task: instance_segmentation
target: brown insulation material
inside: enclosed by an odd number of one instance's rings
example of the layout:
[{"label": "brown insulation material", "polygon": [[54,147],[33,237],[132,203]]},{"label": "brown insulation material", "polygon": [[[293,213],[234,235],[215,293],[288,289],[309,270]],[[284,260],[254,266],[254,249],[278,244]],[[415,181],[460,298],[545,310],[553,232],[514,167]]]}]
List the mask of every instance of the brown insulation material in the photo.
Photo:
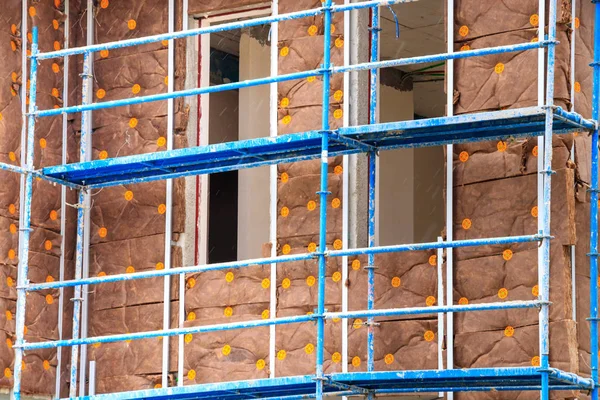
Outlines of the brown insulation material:
[{"label": "brown insulation material", "polygon": [[[590,324],[587,319],[590,314],[590,306],[589,302],[590,294],[590,267],[588,254],[590,247],[590,214],[589,193],[583,192],[582,199],[576,202],[578,239],[575,249],[576,276],[577,308],[577,328],[579,351],[579,358],[580,372],[585,375],[589,376],[591,368],[590,359]],[[579,164],[578,166],[588,169],[589,174],[590,163],[586,164]]]},{"label": "brown insulation material", "polygon": [[[264,327],[249,329],[233,330],[214,332],[185,336],[184,384],[192,384],[265,378],[269,377],[269,327]],[[229,318],[223,317],[203,320],[201,325],[207,325],[238,322],[246,318],[233,316]],[[199,321],[192,322],[188,321],[185,326],[198,325]]]},{"label": "brown insulation material", "polygon": [[[537,52],[533,51],[518,52],[458,60],[455,67],[455,113],[459,114],[473,112],[533,106],[537,106]],[[523,1],[512,0],[493,6],[484,2],[473,2],[462,0],[455,3],[455,17],[454,26],[456,50],[478,49],[496,46],[537,41],[539,24],[538,9],[538,1],[532,0]],[[557,31],[557,38],[560,42],[556,49],[555,104],[567,109],[570,104],[570,52],[569,29],[571,3],[567,0],[560,0]]]},{"label": "brown insulation material", "polygon": [[[110,243],[104,243],[93,247],[90,251],[90,276],[102,276],[155,270],[164,268],[164,233],[159,235],[149,236]],[[161,278],[153,278],[109,283],[95,286],[90,302],[90,308],[96,310],[107,309],[139,304],[159,303],[163,301],[163,295],[162,286],[165,280]],[[172,264],[173,268],[181,266],[181,248],[174,246],[172,250]],[[178,279],[171,279],[172,297],[175,301],[178,297]],[[147,254],[146,249],[158,249],[152,254]],[[156,290],[159,286],[162,290]]]},{"label": "brown insulation material", "polygon": [[[427,320],[388,321],[384,321],[374,328],[375,332],[374,336],[375,350],[375,371],[398,370],[419,370],[436,369],[438,360],[437,347],[437,320]],[[360,320],[353,320],[350,329],[348,346],[349,358],[349,372],[360,371],[366,371],[367,345],[367,328],[362,325]]]},{"label": "brown insulation material", "polygon": [[[455,262],[455,301],[459,304],[472,304],[511,301],[528,301],[536,299],[539,294],[537,264],[537,248],[515,253],[508,262],[502,255],[490,256]],[[519,327],[537,324],[539,317],[538,309],[516,309],[514,310],[500,310],[481,312],[458,313],[455,317],[455,331],[460,332],[479,332],[488,329],[498,330],[507,326]],[[550,311],[550,321],[572,318],[571,270],[570,255],[564,247],[554,243],[551,249],[551,264],[550,279],[551,283],[550,300],[552,304]]]},{"label": "brown insulation material", "polygon": [[[501,32],[520,30],[526,30],[535,31],[539,26],[539,2],[535,0],[508,0],[497,4],[484,2],[474,2],[467,0],[456,0],[455,5],[455,40],[462,40],[484,36],[495,35]],[[558,23],[566,23],[570,21],[571,11],[571,0],[558,0],[558,9],[557,17]],[[549,8],[549,1],[546,0],[546,13]],[[460,29],[464,26],[468,27],[466,31]]]},{"label": "brown insulation material", "polygon": [[[460,186],[475,183],[536,173],[539,150],[537,146],[537,138],[531,138],[526,140],[520,140],[508,139],[500,141],[459,144],[454,145],[454,186]],[[553,138],[553,170],[565,168],[570,162],[571,150],[574,140],[572,135],[558,135]],[[500,164],[503,168],[497,168]]]},{"label": "brown insulation material", "polygon": [[233,306],[250,306],[261,303],[269,303],[270,273],[270,266],[256,266],[230,270],[205,272],[188,276],[186,283],[186,308],[188,312],[203,308],[219,307],[223,308]]},{"label": "brown insulation material", "polygon": [[[108,377],[96,382],[96,389],[97,393],[112,393],[128,391],[132,388],[136,390],[153,389],[157,389],[162,387],[162,378],[160,374],[156,375],[132,375]],[[171,387],[177,384],[173,378],[169,376],[169,386]]]},{"label": "brown insulation material", "polygon": [[[577,330],[579,349],[578,347],[580,372],[584,375],[589,376],[591,369],[590,330],[590,325],[587,319],[590,314],[589,300],[590,284],[590,278],[582,275],[576,275],[576,283],[577,291],[581,300],[577,304],[577,315],[578,323]],[[589,265],[585,264],[583,267],[589,269]]]},{"label": "brown insulation material", "polygon": [[[296,308],[302,306],[309,307],[311,311],[317,306],[318,298],[318,264],[314,261],[300,261],[286,264],[281,266],[278,270],[278,310],[284,310]],[[341,292],[343,284],[341,280],[341,259],[334,258],[328,260],[326,267],[326,290],[325,301],[326,307],[335,307],[341,305]]]},{"label": "brown insulation material", "polygon": [[[116,377],[143,375],[160,374],[162,366],[162,338],[151,338],[147,339],[90,345],[89,352],[90,360],[96,360],[97,378],[99,382]],[[96,311],[90,327],[90,336],[99,336],[148,331],[162,329],[163,323],[163,304],[153,304],[149,305],[126,307]],[[177,370],[177,341],[171,341],[170,370]],[[172,302],[171,311],[171,328],[176,327],[178,318],[178,302]],[[131,386],[126,390],[134,390],[139,388]]]},{"label": "brown insulation material", "polygon": [[[539,328],[536,324],[515,329],[509,334],[508,329],[492,330],[483,332],[455,334],[455,364],[457,368],[465,368],[512,367],[516,366],[527,367],[539,365]],[[567,371],[578,371],[576,327],[575,321],[564,320],[550,323],[550,340],[552,344],[550,355],[550,366]],[[493,392],[485,393],[465,393],[459,393],[459,399],[539,399],[539,392],[506,394],[502,391],[500,395]],[[576,394],[569,392],[558,392],[553,394],[553,398],[574,398]]]},{"label": "brown insulation material", "polygon": [[[533,234],[537,232],[537,192],[537,175],[523,176],[474,184],[455,188],[455,207],[454,222],[455,240],[463,240],[484,237],[495,237]],[[561,169],[552,178],[552,207],[551,230],[556,242],[566,245],[575,243],[574,220],[574,174],[572,169]],[[468,259],[493,254],[513,253],[538,247],[534,242],[508,245],[497,245],[456,249],[454,255],[456,260]]]},{"label": "brown insulation material", "polygon": [[[29,83],[22,75],[21,55],[24,51],[29,52],[31,39],[21,43],[21,1],[11,0],[2,3],[0,42],[3,56],[0,63],[0,161],[14,165],[21,165],[21,88]],[[3,309],[0,319],[2,346],[0,361],[0,387],[7,388],[12,386],[14,372],[12,344],[15,340],[16,267],[19,261],[18,246],[19,211],[19,176],[13,173],[1,172],[2,186],[0,193],[0,299]],[[73,265],[70,261],[73,255],[73,234],[66,237],[66,248],[61,249],[60,222],[62,213],[60,200],[61,188],[40,180],[34,180],[31,217],[32,229],[29,260],[30,268],[28,279],[32,282],[56,281],[59,277],[61,251],[65,256],[65,273],[68,278]],[[58,290],[29,293],[26,311],[26,341],[58,340]],[[39,50],[45,52],[61,47],[64,40],[62,3],[55,4],[53,0],[28,2],[28,26],[38,25],[40,31],[39,40]],[[43,395],[54,395],[56,366],[56,350],[29,351],[24,358],[23,393]],[[34,144],[34,166],[38,168],[61,163],[62,142],[62,117],[43,118],[37,121]],[[40,63],[38,70],[37,105],[39,109],[50,109],[62,105],[63,71],[62,60],[48,60]],[[71,304],[67,299],[65,303],[65,319],[69,321]],[[73,193],[68,193],[68,202],[73,203]],[[66,322],[62,329],[67,332],[71,324]],[[75,144],[72,135],[69,139],[69,146]],[[72,210],[68,210],[67,220],[73,216]],[[68,358],[63,358],[63,368],[67,366]],[[73,227],[69,221],[66,228]],[[69,295],[71,291],[67,289],[65,296]]]},{"label": "brown insulation material", "polygon": [[[316,324],[309,322],[278,327],[276,339],[277,359],[276,369],[278,376],[289,376],[311,374],[315,374],[316,358]],[[325,324],[324,357],[324,373],[342,372],[341,355],[342,347],[341,320],[334,321],[328,320]],[[300,314],[301,310],[286,310],[277,315],[281,317]],[[334,309],[327,308],[332,311],[342,311]]]},{"label": "brown insulation material", "polygon": [[[92,192],[90,266],[90,276],[111,275],[163,269],[165,260],[165,244],[166,182],[153,182],[104,189]],[[96,54],[94,62],[94,102],[100,102],[163,93],[168,90],[168,42],[160,42],[143,46],[105,51]],[[96,286],[90,297],[90,336],[162,329],[164,279],[157,278]],[[143,153],[150,153],[167,150],[167,102],[163,101],[94,112],[93,125],[92,159],[103,159]],[[173,348],[170,358],[170,371],[177,371],[176,340],[164,338],[90,346],[90,358],[98,361],[98,392],[130,390],[152,387],[160,380],[162,357],[162,340],[169,340]],[[164,0],[138,0],[125,2],[114,1],[97,3],[95,10],[95,43],[102,43],[164,33],[168,30],[168,2]],[[183,204],[184,180],[174,180],[172,240],[177,241],[185,220]],[[181,99],[175,101],[174,148],[186,147],[184,132],[187,123],[187,116]],[[175,90],[183,88],[185,53],[184,42],[179,40],[175,47]],[[172,326],[177,326],[178,280],[171,278]],[[174,245],[171,250],[172,267],[181,267],[181,249]],[[181,3],[176,1],[176,29],[181,29]]]},{"label": "brown insulation material", "polygon": [[[304,174],[290,178],[289,184],[279,185],[278,192],[279,206],[278,225],[280,226],[279,233],[282,237],[292,237],[310,235],[318,235],[319,231],[319,195],[315,193],[314,188],[319,186],[320,175]],[[342,176],[332,174],[329,189],[331,193],[327,209],[327,232],[339,232],[341,238],[342,212],[341,204],[342,192]],[[283,207],[286,207],[287,211],[282,212]],[[289,176],[292,172],[287,172]]]},{"label": "brown insulation material", "polygon": [[[589,329],[586,321],[589,278],[585,277],[588,261],[585,255],[589,248],[589,216],[586,212],[585,183],[589,183],[589,139],[587,135],[575,134],[553,138],[553,168],[558,173],[552,177],[552,236],[551,256],[550,361],[552,366],[573,372],[589,371]],[[537,139],[517,140],[508,137],[502,141],[454,146],[455,219],[454,224],[455,239],[531,234],[537,231]],[[455,319],[455,361],[458,368],[539,365],[537,310],[512,310],[499,312],[459,314]],[[455,250],[455,301],[460,304],[496,301],[529,300],[537,297],[537,245],[512,245],[506,248],[494,247]],[[523,52],[461,61],[456,63],[455,113],[463,113],[537,105],[537,52]],[[456,3],[455,39],[458,51],[537,40],[539,22],[537,1],[507,1],[497,4],[461,0]],[[591,60],[593,12],[587,1],[577,5],[577,20],[571,21],[571,1],[559,1],[557,61],[555,105],[571,110],[570,50],[575,44],[575,111],[590,117],[591,71],[588,65]],[[533,392],[511,393],[457,393],[459,399],[538,399],[540,394]],[[570,244],[576,244],[577,324],[572,320],[571,259]],[[554,399],[576,398],[577,392],[556,392],[551,395]],[[576,169],[569,159],[574,141]],[[571,28],[575,29],[576,41],[571,43]]]},{"label": "brown insulation material", "polygon": [[[410,252],[379,254],[375,255],[375,308],[382,309],[433,306],[437,301],[437,258],[433,251],[414,251]],[[362,310],[367,309],[368,273],[364,267],[366,263],[366,256],[359,259],[350,261],[349,272],[349,310]]]},{"label": "brown insulation material", "polygon": [[[537,106],[537,51],[527,51],[518,53],[506,53],[483,57],[462,59],[456,62],[456,80],[455,87],[460,97],[455,105],[455,112],[459,114],[510,108]],[[568,108],[570,96],[569,71],[570,49],[567,28],[559,26],[557,38],[561,43],[556,49],[555,105]],[[471,49],[478,49],[510,44],[529,42],[536,38],[538,34],[534,31],[517,31],[488,36],[470,41],[466,44],[459,44],[457,50],[466,45]],[[523,88],[525,81],[528,86]]]}]

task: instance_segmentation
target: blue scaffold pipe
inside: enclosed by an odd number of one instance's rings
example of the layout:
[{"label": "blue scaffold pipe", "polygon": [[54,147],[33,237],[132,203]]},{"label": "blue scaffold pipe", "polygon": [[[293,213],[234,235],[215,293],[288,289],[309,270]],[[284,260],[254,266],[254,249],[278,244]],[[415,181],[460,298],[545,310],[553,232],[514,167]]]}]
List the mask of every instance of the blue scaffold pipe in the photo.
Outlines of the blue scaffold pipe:
[{"label": "blue scaffold pipe", "polygon": [[336,312],[329,312],[325,313],[326,319],[349,319],[364,318],[387,317],[411,315],[433,315],[438,313],[457,312],[465,312],[513,309],[536,308],[540,307],[542,303],[536,299],[529,301],[511,301],[499,303],[490,303],[446,306],[417,307],[390,309],[373,309],[358,311]]},{"label": "blue scaffold pipe", "polygon": [[[313,76],[324,75],[325,69],[312,70],[270,77],[261,78],[238,82],[171,92],[96,103],[53,109],[49,109],[37,111],[37,116],[44,117],[59,115],[66,113],[78,113],[83,111],[104,109],[165,100],[176,98],[234,90],[280,82],[303,79]],[[365,70],[443,61],[450,59],[466,58],[535,49],[547,45],[548,41],[529,43],[466,51],[462,52],[423,56],[361,64],[341,67],[330,67],[330,71],[335,74],[344,72]]]},{"label": "blue scaffold pipe", "polygon": [[[54,184],[58,184],[64,186],[69,187],[69,188],[78,190],[84,188],[80,185],[76,184],[52,177],[45,175],[41,172],[39,170],[37,171],[33,171],[32,174],[35,178],[39,178],[40,179],[45,180]],[[25,171],[21,172],[25,174]]]},{"label": "blue scaffold pipe", "polygon": [[78,285],[90,285],[128,281],[161,277],[186,274],[190,274],[231,269],[262,265],[268,265],[274,263],[284,263],[298,261],[312,260],[316,258],[315,253],[303,253],[294,255],[275,257],[211,264],[192,266],[166,270],[153,270],[128,274],[108,275],[100,277],[94,277],[81,279],[77,281],[73,280],[49,282],[45,283],[30,284],[27,288],[28,291],[36,291],[61,288],[62,287],[70,287]]},{"label": "blue scaffold pipe", "polygon": [[396,309],[367,310],[344,312],[323,312],[322,316],[316,315],[302,315],[264,320],[254,320],[231,323],[200,326],[132,333],[95,337],[68,339],[44,342],[26,343],[17,348],[21,348],[25,350],[33,350],[49,348],[88,345],[98,343],[105,343],[161,337],[203,333],[228,330],[247,329],[275,325],[285,325],[336,318],[347,319],[362,318],[370,316],[375,317],[384,317],[404,315],[420,315],[435,314],[441,312],[464,312],[519,309],[540,307],[540,301],[534,300],[530,301],[513,301],[501,303],[476,304],[432,307],[419,307]]},{"label": "blue scaffold pipe", "polygon": [[[545,372],[550,368],[549,359],[549,305],[550,279],[550,256],[551,228],[550,224],[551,206],[551,177],[553,146],[552,142],[554,115],[553,110],[555,65],[557,0],[551,0],[549,6],[548,37],[549,43],[547,53],[547,70],[546,93],[546,111],[544,141],[544,171],[537,171],[543,174],[543,186],[541,203],[542,211],[542,239],[538,262],[538,269],[540,293],[540,299],[543,303],[539,313],[539,335],[541,378],[541,400],[549,400],[549,372]],[[543,68],[543,65],[538,65],[538,68]]]},{"label": "blue scaffold pipe", "polygon": [[[589,255],[590,269],[590,315],[589,315],[590,327],[591,377],[595,385],[591,393],[591,400],[599,400],[598,385],[600,384],[598,368],[599,364],[598,325],[598,226],[599,221],[598,216],[599,165],[598,161],[599,155],[599,133],[597,127],[592,134],[591,157],[591,179],[590,202],[590,251]],[[594,7],[595,11],[594,24],[594,63],[592,64],[593,72],[592,107],[592,118],[597,122],[600,117],[600,2],[596,1]]]},{"label": "blue scaffold pipe", "polygon": [[[132,333],[95,337],[91,337],[41,342],[25,343],[20,347],[25,351],[53,348],[96,344],[99,343],[106,343],[162,337],[168,337],[182,335],[224,331],[242,329],[248,329],[276,325],[293,324],[314,321],[315,317],[312,315],[301,315],[297,316],[285,317],[262,320],[255,320],[232,323],[190,327],[165,330],[160,330]],[[13,347],[17,348],[17,344]]]},{"label": "blue scaffold pipe", "polygon": [[[79,285],[90,285],[137,280],[184,274],[199,273],[218,270],[235,269],[258,265],[266,265],[274,263],[280,264],[289,262],[316,259],[314,252],[294,255],[247,260],[185,267],[167,270],[153,270],[128,274],[111,275],[81,279],[77,281],[73,280],[29,284],[26,288],[27,291],[36,291],[54,289]],[[536,242],[542,240],[540,235],[529,235],[527,236],[520,236],[464,240],[445,242],[433,242],[416,244],[383,246],[378,247],[328,251],[326,255],[330,257],[365,255],[371,253],[376,254],[449,248],[470,247],[489,245],[502,245],[518,243]]]},{"label": "blue scaffold pipe", "polygon": [[547,41],[534,42],[485,48],[481,49],[463,51],[452,53],[444,53],[422,56],[364,63],[346,66],[333,67],[333,73],[343,73],[345,72],[387,68],[445,61],[450,60],[461,59],[507,53],[537,49],[548,46],[553,42],[546,40]]},{"label": "blue scaffold pipe", "polygon": [[[38,54],[38,60],[59,58],[86,53],[86,52],[93,53],[105,50],[110,50],[136,46],[160,42],[164,40],[180,39],[190,37],[214,33],[254,27],[268,24],[305,18],[323,14],[324,7],[266,17],[250,19],[252,20],[239,21],[201,28],[130,39],[119,41],[72,48]],[[412,2],[417,0],[372,0],[362,2],[331,6],[331,13],[345,12],[354,10]]]},{"label": "blue scaffold pipe", "polygon": [[[79,190],[78,198],[77,219],[76,251],[75,266],[75,282],[81,281],[82,277],[85,240],[84,241],[85,229],[85,214],[90,211],[85,209],[85,203],[86,194],[84,190]],[[74,286],[73,309],[73,316],[72,337],[76,341],[79,337],[82,316],[81,312],[82,306],[82,286],[79,284]],[[92,62],[91,53],[84,53],[82,79],[82,104],[86,105],[89,101],[89,89],[91,84]],[[81,118],[80,153],[80,158],[81,162],[86,161],[87,155],[88,140],[91,140],[90,121],[90,116],[89,112],[83,112]],[[71,398],[77,397],[77,382],[79,350],[79,345],[74,345],[71,349],[70,385],[69,392]]]},{"label": "blue scaffold pipe", "polygon": [[26,174],[28,171],[22,167],[0,162],[0,170],[1,170],[18,173],[21,174]]},{"label": "blue scaffold pipe", "polygon": [[324,318],[326,298],[326,267],[327,259],[325,253],[327,249],[327,230],[328,164],[329,137],[328,132],[330,128],[329,120],[330,112],[331,48],[332,0],[324,0],[324,33],[323,76],[322,107],[320,175],[320,189],[318,193],[320,201],[319,224],[319,245],[318,268],[318,290],[316,346],[316,400],[322,400],[324,392],[324,368],[325,322]]},{"label": "blue scaffold pipe", "polygon": [[[376,174],[377,156],[376,152],[370,152],[368,156],[368,172],[369,176],[368,181],[368,247],[371,248],[375,247],[376,217],[375,213],[376,201]],[[369,115],[369,123],[372,125],[378,123],[378,108],[377,99],[379,91],[378,88],[378,69],[372,68],[370,72]],[[370,62],[374,63],[378,61],[379,57],[380,25],[379,27],[379,9],[372,9],[371,14],[371,47]],[[374,253],[368,253],[367,302],[367,310],[373,310],[375,303],[375,257]],[[370,316],[367,321],[367,371],[374,371],[374,320]],[[372,396],[367,396],[371,400]]]},{"label": "blue scaffold pipe", "polygon": [[[31,212],[33,177],[32,173],[27,173],[25,179],[25,192],[23,210],[23,218],[21,225],[22,232],[19,245],[19,259],[17,277],[18,286],[17,291],[16,316],[16,340],[15,347],[24,344],[24,337],[26,306],[27,293],[24,288],[28,283],[29,255],[29,246],[31,227]],[[27,118],[28,124],[26,151],[26,167],[28,171],[32,171],[34,166],[35,132],[35,125],[36,119],[34,113],[36,108],[37,94],[37,72],[38,62],[37,58],[38,50],[38,29],[35,25],[32,30],[32,37],[30,67],[29,114]],[[13,369],[14,382],[13,389],[15,400],[21,400],[21,391],[22,365],[24,353],[22,349],[16,348]]]},{"label": "blue scaffold pipe", "polygon": [[274,83],[303,79],[313,76],[324,75],[324,69],[315,69],[312,70],[288,74],[230,83],[218,85],[157,94],[96,103],[78,105],[55,109],[42,110],[37,112],[37,117],[46,117],[58,115],[66,113],[78,113],[86,111],[93,111],[97,110],[159,101],[183,97],[200,95],[240,89]]},{"label": "blue scaffold pipe", "polygon": [[[469,387],[468,388],[464,385],[457,385],[455,386],[450,386],[430,388],[418,388],[396,389],[385,389],[375,390],[376,394],[415,393],[440,392],[457,392],[461,391],[478,392],[512,391],[534,391],[541,390],[541,385],[522,385],[500,386]],[[567,385],[553,385],[550,390],[574,390],[573,386]]]},{"label": "blue scaffold pipe", "polygon": [[380,246],[371,248],[362,248],[328,251],[328,257],[355,256],[369,254],[376,254],[400,252],[440,249],[467,247],[497,245],[501,245],[518,243],[537,242],[542,239],[542,235],[525,235],[521,236],[516,236],[476,239],[451,241],[445,242],[432,242],[412,244],[400,245]]}]

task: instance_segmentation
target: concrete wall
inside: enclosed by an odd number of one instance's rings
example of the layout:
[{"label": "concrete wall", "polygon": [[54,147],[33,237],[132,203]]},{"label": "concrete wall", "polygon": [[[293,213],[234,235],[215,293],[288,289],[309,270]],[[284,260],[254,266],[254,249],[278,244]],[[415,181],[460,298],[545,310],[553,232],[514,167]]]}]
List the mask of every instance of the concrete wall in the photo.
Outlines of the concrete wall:
[{"label": "concrete wall", "polygon": [[210,94],[209,109],[209,144],[214,144],[238,140],[238,91],[227,91]]},{"label": "concrete wall", "polygon": [[[269,240],[269,167],[239,170],[238,233],[238,259],[258,258],[262,256],[261,246]],[[269,136],[269,97],[270,89],[269,85],[241,89],[239,93],[239,140]],[[270,47],[261,45],[257,40],[246,34],[242,34],[240,45],[240,80],[245,80],[269,76],[270,70]]]},{"label": "concrete wall", "polygon": [[[379,157],[378,178],[378,245],[388,245],[436,240],[444,226],[444,203],[443,199],[444,177],[444,154],[441,147],[428,147],[430,148],[403,149],[381,152]],[[380,85],[380,122],[412,120],[414,116],[414,91],[399,91],[389,86]]]},{"label": "concrete wall", "polygon": [[415,242],[429,242],[437,240],[445,226],[444,175],[444,152],[443,147],[435,147],[419,148],[413,150],[414,174],[414,203],[416,206],[414,209],[414,224],[413,229]]},{"label": "concrete wall", "polygon": [[[378,167],[378,199],[377,203],[378,221],[378,245],[390,245],[404,243],[409,243],[413,241],[414,219],[414,149],[399,149],[399,150],[380,152]],[[379,101],[380,109],[380,122],[388,122],[406,120],[414,119],[413,91],[402,91],[381,84]]]}]

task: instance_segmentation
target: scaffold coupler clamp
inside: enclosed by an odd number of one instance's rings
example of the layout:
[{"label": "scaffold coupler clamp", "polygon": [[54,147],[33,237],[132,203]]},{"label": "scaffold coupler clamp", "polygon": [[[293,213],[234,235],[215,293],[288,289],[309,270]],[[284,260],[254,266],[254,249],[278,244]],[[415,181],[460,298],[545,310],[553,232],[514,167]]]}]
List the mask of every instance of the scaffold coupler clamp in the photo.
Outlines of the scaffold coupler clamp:
[{"label": "scaffold coupler clamp", "polygon": [[365,326],[370,327],[379,327],[381,324],[373,320],[373,317],[370,317],[367,321],[363,323]]}]

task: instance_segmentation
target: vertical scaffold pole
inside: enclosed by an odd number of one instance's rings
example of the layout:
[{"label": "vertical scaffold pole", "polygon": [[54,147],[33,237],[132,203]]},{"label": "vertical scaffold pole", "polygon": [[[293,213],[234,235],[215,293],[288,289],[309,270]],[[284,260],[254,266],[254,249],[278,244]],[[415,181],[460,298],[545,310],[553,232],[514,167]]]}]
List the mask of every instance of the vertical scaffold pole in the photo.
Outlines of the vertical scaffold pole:
[{"label": "vertical scaffold pole", "polygon": [[540,292],[542,304],[540,311],[540,333],[541,381],[541,400],[549,400],[549,296],[550,286],[549,282],[550,266],[550,234],[551,191],[552,157],[553,110],[556,34],[556,18],[557,0],[551,0],[549,9],[548,36],[549,42],[547,56],[546,112],[544,139],[544,170],[539,172],[544,175],[542,199],[538,199],[539,209],[543,209],[542,218],[542,258],[538,260],[538,269]]},{"label": "vertical scaffold pole", "polygon": [[[164,268],[169,270],[172,266],[171,245],[172,238],[173,190],[173,180],[169,178],[166,182],[166,194],[165,203],[166,207],[165,222],[164,263]],[[171,325],[171,280],[169,276],[165,276],[163,283],[163,329],[168,330]],[[170,337],[163,337],[161,387],[165,388],[169,387],[170,346],[171,342]],[[169,40],[168,45],[168,55],[167,90],[170,94],[174,91],[175,75],[174,70],[175,44],[175,40]],[[173,150],[174,146],[174,99],[169,99],[167,103],[167,151]],[[169,0],[168,5],[168,30],[170,34],[175,31],[175,5],[174,0]]]},{"label": "vertical scaffold pole", "polygon": [[25,315],[26,311],[26,287],[28,284],[28,265],[29,246],[31,227],[31,210],[33,177],[32,173],[34,166],[35,117],[36,105],[37,71],[38,36],[38,31],[37,27],[33,27],[32,32],[32,39],[30,63],[30,83],[27,137],[27,151],[26,164],[27,172],[25,182],[25,193],[23,209],[23,220],[21,223],[21,240],[19,248],[19,261],[17,279],[17,293],[16,316],[16,342],[14,367],[14,382],[13,391],[15,400],[19,400],[21,396],[21,384],[22,370],[21,366],[23,362],[24,352],[19,346],[24,344]]},{"label": "vertical scaffold pole", "polygon": [[[590,329],[591,373],[591,377],[594,383],[594,388],[591,393],[591,400],[598,400],[598,356],[598,270],[598,192],[599,188],[598,169],[598,159],[599,153],[598,144],[598,128],[592,133],[591,162],[590,224],[590,314],[589,318],[590,322]],[[593,69],[592,115],[592,119],[598,121],[600,114],[600,24],[600,0],[591,0],[595,7],[594,28],[594,61],[592,65]]]},{"label": "vertical scaffold pole", "polygon": [[[370,152],[368,156],[369,165],[368,170],[369,177],[368,182],[368,247],[374,247],[376,234],[375,227],[376,215],[375,211],[376,197],[376,177],[377,155],[375,152]],[[380,33],[379,22],[379,7],[373,7],[371,13],[371,50],[370,61],[375,63],[378,59],[379,51],[379,37]],[[370,78],[369,123],[373,124],[377,122],[378,69],[372,69],[370,72]],[[367,268],[368,276],[368,293],[367,306],[368,310],[374,309],[375,293],[375,275],[374,254],[370,253],[368,256]],[[374,318],[370,317],[367,320],[367,370],[370,372],[374,371]]]},{"label": "vertical scaffold pole", "polygon": [[[85,216],[88,211],[85,207],[86,201],[86,190],[80,190],[79,195],[77,213],[77,230],[76,249],[75,272],[75,280],[80,280],[82,276],[83,264]],[[89,104],[89,90],[91,79],[91,53],[85,51],[83,60],[82,85],[82,105]],[[81,311],[82,291],[81,286],[75,286],[73,300],[74,304],[73,313],[72,339],[79,339]],[[87,144],[89,137],[89,131],[90,124],[88,123],[89,111],[83,111],[81,118],[80,153],[80,159],[85,162],[87,153]],[[70,385],[69,389],[71,399],[77,396],[77,368],[79,352],[79,346],[76,345],[71,348],[71,358]]]},{"label": "vertical scaffold pole", "polygon": [[[453,241],[454,237],[454,178],[453,157],[454,151],[453,144],[446,145],[446,177],[445,181],[446,189],[446,204],[445,208],[446,212],[445,220],[446,232],[446,241]],[[450,117],[454,115],[454,60],[447,60],[446,65],[446,116]],[[454,367],[454,317],[452,312],[446,314],[446,368],[451,371]],[[453,248],[447,248],[446,253],[446,305],[454,305],[454,295],[453,291],[454,283]],[[454,53],[455,42],[454,39],[454,0],[447,0],[447,30],[446,34],[447,46],[447,52],[450,54]],[[447,400],[454,400],[454,394],[452,391],[445,394]]]},{"label": "vertical scaffold pole", "polygon": [[324,13],[324,47],[323,68],[322,119],[322,130],[321,169],[320,190],[318,193],[320,200],[319,252],[318,261],[319,265],[318,294],[317,327],[316,383],[316,399],[319,400],[323,399],[324,376],[323,372],[324,350],[324,324],[326,276],[326,241],[327,233],[326,229],[327,213],[328,179],[328,144],[330,93],[331,63],[331,32],[332,14],[331,10],[332,4],[332,0],[326,0],[324,4],[323,15]]}]

